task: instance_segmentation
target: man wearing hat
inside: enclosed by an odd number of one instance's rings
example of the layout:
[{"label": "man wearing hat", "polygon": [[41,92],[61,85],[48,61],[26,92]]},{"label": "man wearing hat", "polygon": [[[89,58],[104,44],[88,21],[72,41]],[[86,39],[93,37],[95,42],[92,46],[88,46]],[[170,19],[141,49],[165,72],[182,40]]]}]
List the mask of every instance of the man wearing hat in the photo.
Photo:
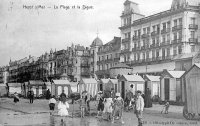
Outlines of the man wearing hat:
[{"label": "man wearing hat", "polygon": [[118,117],[122,120],[121,121],[123,125],[124,123],[122,116],[123,112],[124,102],[122,98],[121,96],[120,98],[120,93],[116,93],[116,97],[114,101],[114,107],[113,118],[112,123],[114,123],[115,116],[118,115],[120,116]]},{"label": "man wearing hat", "polygon": [[144,100],[141,95],[143,93],[141,91],[137,91],[137,97],[135,106],[136,112],[136,116],[138,119],[138,126],[142,126],[142,114],[144,107]]}]

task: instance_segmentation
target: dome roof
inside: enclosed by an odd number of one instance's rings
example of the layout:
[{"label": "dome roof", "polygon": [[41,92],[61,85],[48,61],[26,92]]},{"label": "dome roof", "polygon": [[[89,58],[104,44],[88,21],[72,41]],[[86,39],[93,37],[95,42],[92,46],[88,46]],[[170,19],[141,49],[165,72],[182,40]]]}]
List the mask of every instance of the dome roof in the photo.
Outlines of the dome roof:
[{"label": "dome roof", "polygon": [[102,40],[98,37],[96,37],[93,42],[92,41],[91,47],[98,46],[102,46],[103,44]]}]

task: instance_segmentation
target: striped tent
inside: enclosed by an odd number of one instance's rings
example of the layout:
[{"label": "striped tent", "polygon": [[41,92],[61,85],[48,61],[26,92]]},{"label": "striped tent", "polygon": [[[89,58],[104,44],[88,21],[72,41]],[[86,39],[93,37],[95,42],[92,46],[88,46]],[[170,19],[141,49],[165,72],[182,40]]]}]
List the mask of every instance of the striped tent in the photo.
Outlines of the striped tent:
[{"label": "striped tent", "polygon": [[82,78],[78,84],[78,89],[79,93],[83,93],[81,92],[86,91],[93,97],[97,94],[98,86],[97,87],[98,83],[97,80],[93,78]]}]

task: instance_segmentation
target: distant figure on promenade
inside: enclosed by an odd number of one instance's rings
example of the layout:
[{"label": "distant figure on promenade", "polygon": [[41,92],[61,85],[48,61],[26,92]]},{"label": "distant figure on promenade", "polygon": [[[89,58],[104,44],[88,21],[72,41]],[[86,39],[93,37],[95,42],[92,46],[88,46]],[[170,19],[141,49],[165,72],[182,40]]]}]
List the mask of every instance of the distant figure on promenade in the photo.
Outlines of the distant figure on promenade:
[{"label": "distant figure on promenade", "polygon": [[50,99],[51,97],[51,93],[49,89],[46,91],[46,99]]},{"label": "distant figure on promenade", "polygon": [[14,103],[15,103],[19,102],[19,98],[17,93],[15,91],[14,96]]},{"label": "distant figure on promenade", "polygon": [[169,102],[166,100],[162,110],[161,113],[161,115],[164,111],[165,114],[168,114],[168,110],[170,106]]},{"label": "distant figure on promenade", "polygon": [[120,97],[120,93],[116,93],[116,97],[114,101],[114,103],[113,107],[114,105],[113,116],[112,122],[113,124],[116,116],[118,117],[118,115],[121,120],[121,123],[124,124],[123,118],[123,114],[124,102],[121,96]]},{"label": "distant figure on promenade", "polygon": [[50,110],[54,111],[55,106],[56,102],[54,94],[52,97],[51,95],[51,99],[49,101],[49,106]]},{"label": "distant figure on promenade", "polygon": [[32,87],[30,91],[29,92],[29,96],[30,102],[32,105],[34,98],[34,90],[33,92]]},{"label": "distant figure on promenade", "polygon": [[138,126],[142,126],[142,115],[144,107],[144,100],[142,96],[141,97],[142,92],[141,91],[137,91],[137,96],[135,106],[136,112],[136,116],[138,119]]},{"label": "distant figure on promenade", "polygon": [[68,116],[69,115],[68,111],[69,107],[69,105],[67,101],[67,99],[65,95],[61,95],[60,100],[58,104],[58,115],[61,116]]}]

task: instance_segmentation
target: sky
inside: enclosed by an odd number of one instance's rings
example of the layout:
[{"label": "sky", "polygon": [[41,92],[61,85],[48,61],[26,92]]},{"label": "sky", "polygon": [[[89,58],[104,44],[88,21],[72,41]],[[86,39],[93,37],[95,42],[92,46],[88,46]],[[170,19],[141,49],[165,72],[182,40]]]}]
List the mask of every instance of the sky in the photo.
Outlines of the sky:
[{"label": "sky", "polygon": [[[50,49],[57,50],[65,49],[73,43],[83,45],[89,47],[93,40],[98,36],[102,40],[104,44],[108,42],[114,38],[114,36],[120,36],[120,32],[119,28],[121,25],[121,21],[120,17],[122,13],[123,9],[123,4],[125,0],[0,0],[0,66],[8,65],[11,58],[12,61],[21,59],[30,55],[38,57],[46,52],[50,52]],[[161,12],[170,9],[171,4],[173,0],[130,0],[137,3],[138,2],[141,13],[146,16]],[[88,10],[81,7],[88,6]],[[75,6],[75,8],[71,7]]]}]

